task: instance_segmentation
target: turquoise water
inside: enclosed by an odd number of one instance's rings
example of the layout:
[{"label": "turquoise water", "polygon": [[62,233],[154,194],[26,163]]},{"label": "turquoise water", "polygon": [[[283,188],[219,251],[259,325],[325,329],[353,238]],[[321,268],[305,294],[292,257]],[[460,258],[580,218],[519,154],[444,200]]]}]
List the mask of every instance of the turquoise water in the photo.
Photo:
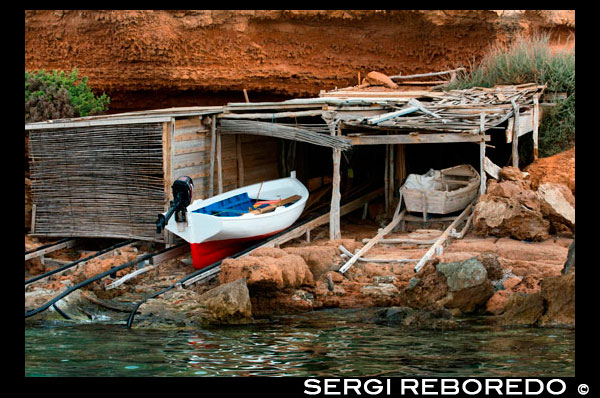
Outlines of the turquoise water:
[{"label": "turquoise water", "polygon": [[491,325],[485,318],[459,319],[461,326],[458,330],[438,331],[417,330],[406,331],[365,321],[372,313],[367,310],[324,310],[301,315],[276,317],[265,323],[250,326],[211,328],[193,330],[126,328],[123,323],[71,324],[67,321],[29,325],[25,329],[25,376],[32,376],[312,376],[429,376],[444,377],[467,376],[552,376],[563,377],[574,376],[575,329],[543,328],[504,328]]}]

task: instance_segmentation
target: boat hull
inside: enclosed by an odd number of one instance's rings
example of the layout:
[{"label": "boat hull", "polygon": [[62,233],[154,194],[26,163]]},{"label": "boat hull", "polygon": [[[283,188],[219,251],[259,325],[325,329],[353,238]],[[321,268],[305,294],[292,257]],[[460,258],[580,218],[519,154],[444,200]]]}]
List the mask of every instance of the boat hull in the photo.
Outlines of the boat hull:
[{"label": "boat hull", "polygon": [[267,234],[237,239],[213,240],[200,243],[190,244],[192,256],[193,265],[195,269],[202,269],[214,263],[226,258],[250,247],[259,241],[267,238],[276,234],[281,231],[277,231]]},{"label": "boat hull", "polygon": [[[187,221],[178,223],[171,217],[166,227],[171,232],[186,240],[191,245],[193,264],[196,269],[200,269],[245,249],[260,240],[273,235],[289,227],[299,218],[303,211],[309,194],[307,188],[294,177],[268,181],[238,189],[203,200],[194,201],[187,209],[186,217]],[[202,213],[209,206],[216,204],[225,203],[228,199],[241,194],[247,194],[249,198],[257,200],[260,195],[260,200],[280,200],[295,195],[302,197],[289,206],[281,206],[270,212],[262,214],[245,214],[238,216],[219,216]]]}]

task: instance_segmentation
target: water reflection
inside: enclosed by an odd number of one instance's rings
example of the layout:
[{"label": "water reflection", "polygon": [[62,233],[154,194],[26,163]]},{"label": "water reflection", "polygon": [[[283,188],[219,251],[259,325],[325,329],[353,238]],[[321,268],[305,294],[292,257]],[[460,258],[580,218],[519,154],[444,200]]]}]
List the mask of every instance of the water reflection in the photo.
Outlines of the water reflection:
[{"label": "water reflection", "polygon": [[65,323],[43,324],[26,328],[25,369],[27,376],[278,376],[284,375],[301,376],[419,376],[451,377],[456,376],[574,376],[574,329],[502,328],[489,325],[483,318],[461,320],[462,328],[450,331],[405,331],[364,321],[366,311],[348,310],[329,310],[294,316],[278,317],[271,322],[257,325],[196,330],[169,330],[127,329],[121,324],[102,323],[79,325]]}]

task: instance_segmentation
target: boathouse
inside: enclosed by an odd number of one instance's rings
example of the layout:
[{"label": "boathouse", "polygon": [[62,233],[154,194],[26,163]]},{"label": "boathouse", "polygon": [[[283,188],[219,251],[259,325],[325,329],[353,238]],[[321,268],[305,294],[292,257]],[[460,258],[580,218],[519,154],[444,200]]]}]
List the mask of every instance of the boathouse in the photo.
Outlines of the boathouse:
[{"label": "boathouse", "polygon": [[156,214],[168,210],[172,183],[183,174],[194,180],[194,199],[205,198],[242,186],[286,176],[295,169],[297,177],[311,190],[311,206],[322,200],[328,201],[322,215],[286,239],[306,234],[308,240],[312,228],[329,222],[329,239],[341,238],[340,216],[363,207],[378,196],[384,196],[385,213],[389,216],[400,187],[408,174],[468,163],[478,170],[481,177],[481,192],[485,192],[486,172],[494,176],[499,166],[519,166],[519,138],[531,132],[533,157],[537,157],[537,138],[540,113],[539,101],[545,87],[532,84],[449,91],[401,91],[380,86],[347,88],[321,92],[319,97],[278,102],[230,103],[221,107],[186,107],[31,123],[24,126],[29,134],[33,209],[31,231],[33,236],[131,238],[173,243],[172,233],[155,234]]}]

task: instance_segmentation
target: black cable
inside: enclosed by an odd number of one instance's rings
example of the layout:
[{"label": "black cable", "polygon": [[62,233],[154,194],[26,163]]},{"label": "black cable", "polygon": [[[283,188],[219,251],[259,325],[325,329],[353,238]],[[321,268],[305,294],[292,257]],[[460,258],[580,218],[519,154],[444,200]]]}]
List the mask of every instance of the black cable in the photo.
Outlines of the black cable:
[{"label": "black cable", "polygon": [[127,245],[134,242],[136,240],[127,240],[129,241],[122,242],[102,250],[82,259],[77,260],[73,262],[52,270],[48,272],[34,277],[25,281],[25,286],[31,283],[44,278],[72,267],[82,262],[87,261],[94,258],[111,251]]},{"label": "black cable", "polygon": [[53,305],[52,305],[55,310],[64,318],[68,320],[72,319],[65,313],[54,303]]},{"label": "black cable", "polygon": [[182,243],[182,244],[168,248],[152,253],[147,254],[139,258],[114,268],[108,270],[91,278],[69,288],[45,304],[35,309],[25,313],[25,318],[32,316],[45,310],[58,301],[76,290],[100,279],[112,273],[132,266],[140,262],[152,257],[180,247],[188,243]]},{"label": "black cable", "polygon": [[64,238],[56,242],[44,245],[28,251],[25,251],[25,255],[41,250],[42,250],[49,247],[63,243],[73,238]]}]

